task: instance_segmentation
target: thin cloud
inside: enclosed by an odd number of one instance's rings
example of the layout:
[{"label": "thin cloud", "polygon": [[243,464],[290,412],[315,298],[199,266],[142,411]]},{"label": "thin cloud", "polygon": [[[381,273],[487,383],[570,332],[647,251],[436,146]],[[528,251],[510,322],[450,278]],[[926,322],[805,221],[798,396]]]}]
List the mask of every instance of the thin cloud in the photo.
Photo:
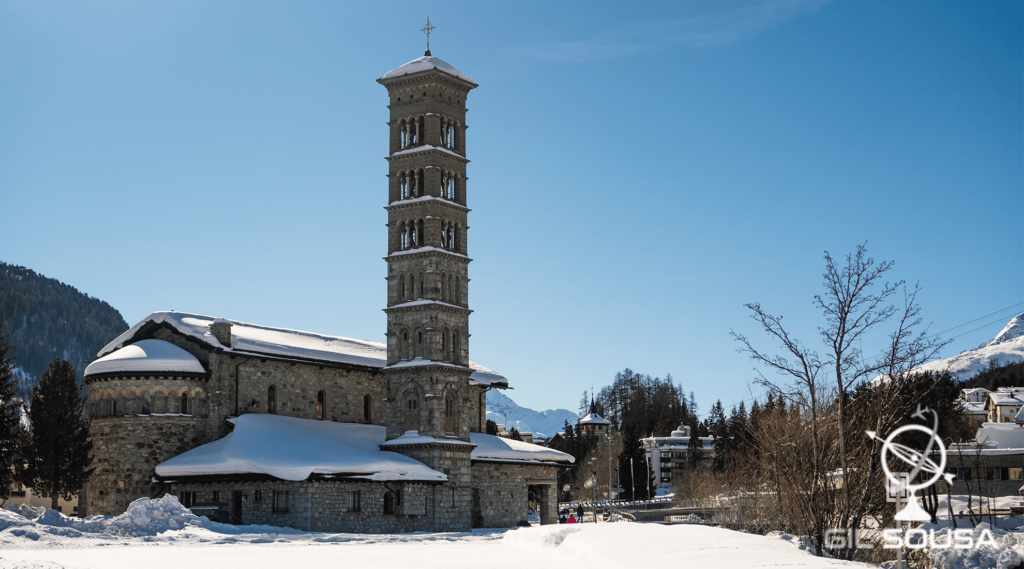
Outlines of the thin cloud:
[{"label": "thin cloud", "polygon": [[656,22],[634,25],[607,32],[604,36],[582,40],[519,48],[514,51],[525,55],[562,62],[593,62],[625,56],[677,47],[707,47],[732,43],[779,25],[787,21],[819,9],[832,0],[777,0],[734,9],[727,10],[666,22]]}]

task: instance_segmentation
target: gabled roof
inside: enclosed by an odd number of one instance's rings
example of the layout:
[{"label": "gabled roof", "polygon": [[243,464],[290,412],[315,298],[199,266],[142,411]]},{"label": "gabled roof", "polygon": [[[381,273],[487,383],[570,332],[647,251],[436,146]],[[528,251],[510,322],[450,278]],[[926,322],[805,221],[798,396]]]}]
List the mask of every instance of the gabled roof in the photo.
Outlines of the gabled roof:
[{"label": "gabled roof", "polygon": [[985,404],[984,402],[963,402],[962,405],[964,413],[969,414],[979,414],[986,415]]},{"label": "gabled roof", "polygon": [[180,347],[160,339],[147,339],[114,351],[86,366],[84,376],[112,373],[139,372],[171,372],[191,374],[202,374],[206,372],[199,360]]},{"label": "gabled roof", "polygon": [[[216,318],[209,316],[180,312],[154,312],[116,338],[99,351],[98,357],[102,358],[124,346],[137,343],[134,339],[143,329],[152,325],[167,325],[183,335],[199,341],[217,350],[242,355],[264,355],[288,359],[309,360],[357,365],[383,369],[386,365],[387,349],[384,343],[264,326],[226,319],[220,319],[231,324],[231,346],[223,346],[209,330]],[[500,374],[470,361],[470,384],[483,386],[508,387],[508,380]]]},{"label": "gabled roof", "polygon": [[596,413],[589,413],[578,421],[579,424],[599,424],[610,425],[611,422],[605,419]]},{"label": "gabled roof", "polygon": [[991,405],[1000,406],[1024,406],[1024,399],[1019,398],[1017,393],[994,392],[989,394],[989,398],[985,408],[989,408]]},{"label": "gabled roof", "polygon": [[475,82],[467,76],[446,62],[436,57],[425,55],[388,72],[377,81],[385,81],[403,76],[433,70],[437,70],[446,73],[476,86]]}]

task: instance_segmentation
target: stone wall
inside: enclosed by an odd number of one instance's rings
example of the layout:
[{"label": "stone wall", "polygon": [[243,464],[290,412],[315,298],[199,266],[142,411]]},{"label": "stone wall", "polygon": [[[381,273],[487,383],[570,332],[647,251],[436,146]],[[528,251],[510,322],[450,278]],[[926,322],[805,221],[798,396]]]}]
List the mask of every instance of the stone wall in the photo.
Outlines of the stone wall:
[{"label": "stone wall", "polygon": [[[384,483],[320,480],[298,482],[270,481],[171,484],[171,493],[183,500],[185,492],[193,492],[193,507],[195,512],[225,523],[262,524],[313,531],[356,533],[399,533],[417,531],[435,531],[434,504],[442,500],[444,492],[436,485],[395,482]],[[393,513],[384,514],[384,495],[389,492],[401,496],[395,502]],[[287,492],[287,509],[279,511],[275,507],[275,492]],[[234,519],[235,499],[241,499],[241,520]]]},{"label": "stone wall", "polygon": [[530,485],[534,485],[537,492],[542,524],[557,523],[557,498],[555,492],[557,481],[557,466],[518,464],[514,463],[474,461],[472,465],[473,479],[473,527],[510,527],[528,519],[528,493]]},{"label": "stone wall", "polygon": [[92,427],[94,472],[83,491],[79,510],[81,515],[114,515],[123,513],[131,502],[142,497],[155,497],[161,486],[152,482],[156,465],[201,444],[205,438],[203,417],[172,416],[168,417],[150,416],[145,417],[117,417],[92,419]]},{"label": "stone wall", "polygon": [[436,487],[433,513],[433,531],[469,531],[472,527],[471,519],[473,498],[472,489],[473,472],[470,457],[472,448],[467,445],[433,444],[390,446],[386,450],[397,452],[415,459],[438,471],[445,473],[449,481]]}]

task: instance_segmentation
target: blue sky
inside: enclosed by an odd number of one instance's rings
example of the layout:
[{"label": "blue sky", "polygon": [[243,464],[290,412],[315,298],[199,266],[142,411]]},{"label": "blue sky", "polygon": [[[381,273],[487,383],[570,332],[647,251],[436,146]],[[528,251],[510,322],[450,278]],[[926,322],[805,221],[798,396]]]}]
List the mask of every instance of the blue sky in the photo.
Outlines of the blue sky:
[{"label": "blue sky", "polygon": [[[471,358],[510,377],[513,400],[532,408],[575,407],[582,390],[607,384],[624,367],[659,376],[671,373],[707,409],[716,398],[728,405],[749,397],[753,368],[728,335],[731,328],[770,348],[742,307],[754,301],[781,315],[806,343],[817,343],[813,295],[821,291],[822,252],[843,255],[865,240],[875,259],[896,261],[893,278],[921,282],[924,317],[936,333],[1024,301],[1023,12],[1021,2],[964,3],[843,1],[587,3],[300,2],[0,2],[0,261],[23,265],[112,303],[131,325],[155,310],[171,309],[378,341],[384,340],[387,98],[376,77],[422,54],[424,18],[436,25],[431,51],[481,84],[467,99],[471,276]],[[1015,312],[1009,309],[944,335],[966,333],[945,350],[949,356],[992,337]]]}]

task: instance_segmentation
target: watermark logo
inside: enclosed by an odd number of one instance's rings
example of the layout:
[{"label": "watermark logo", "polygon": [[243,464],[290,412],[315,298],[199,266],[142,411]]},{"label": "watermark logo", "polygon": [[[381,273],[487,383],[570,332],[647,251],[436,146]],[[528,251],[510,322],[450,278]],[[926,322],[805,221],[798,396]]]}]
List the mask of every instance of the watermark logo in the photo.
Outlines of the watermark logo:
[{"label": "watermark logo", "polygon": [[[954,475],[946,472],[947,450],[938,434],[938,413],[934,410],[919,405],[912,417],[928,422],[927,412],[932,414],[932,428],[919,424],[907,424],[896,429],[883,440],[873,431],[865,431],[869,437],[882,443],[881,462],[886,478],[887,501],[898,503],[898,510],[893,519],[900,522],[928,522],[932,518],[919,504],[916,496],[917,492],[928,488],[943,478],[952,486]],[[944,549],[973,549],[984,545],[995,546],[995,540],[990,530],[984,528],[976,539],[972,530],[963,529],[949,530],[939,536],[934,529],[910,528],[905,531],[900,528],[886,528],[869,532],[874,538],[881,537],[881,546],[885,549],[921,549],[925,548]],[[875,545],[869,542],[862,542],[860,532],[856,529],[830,529],[824,533],[824,546],[829,549],[874,549]],[[927,437],[925,448],[919,451],[897,441],[898,437],[915,432],[921,433]],[[891,456],[909,466],[909,472],[893,472],[888,465]],[[931,456],[938,456],[938,463],[933,460]]]},{"label": "watermark logo", "polygon": [[[916,496],[916,492],[927,488],[944,478],[952,485],[953,475],[945,472],[947,461],[946,448],[938,434],[938,413],[934,410],[918,405],[917,411],[911,416],[927,421],[926,413],[931,412],[933,419],[933,428],[918,424],[910,424],[897,428],[882,442],[881,457],[881,464],[887,479],[888,500],[893,501],[901,501],[894,494],[905,499],[905,505],[893,518],[898,521],[919,522],[930,522],[931,516],[919,506]],[[898,436],[914,431],[922,433],[929,438],[924,450],[920,451],[896,442]],[[889,466],[889,454],[911,467],[910,472],[892,472]],[[867,435],[874,440],[878,438],[874,431],[866,431]],[[931,458],[931,454],[938,454],[939,458],[938,464]],[[922,472],[926,474],[919,482],[914,482]]]}]

